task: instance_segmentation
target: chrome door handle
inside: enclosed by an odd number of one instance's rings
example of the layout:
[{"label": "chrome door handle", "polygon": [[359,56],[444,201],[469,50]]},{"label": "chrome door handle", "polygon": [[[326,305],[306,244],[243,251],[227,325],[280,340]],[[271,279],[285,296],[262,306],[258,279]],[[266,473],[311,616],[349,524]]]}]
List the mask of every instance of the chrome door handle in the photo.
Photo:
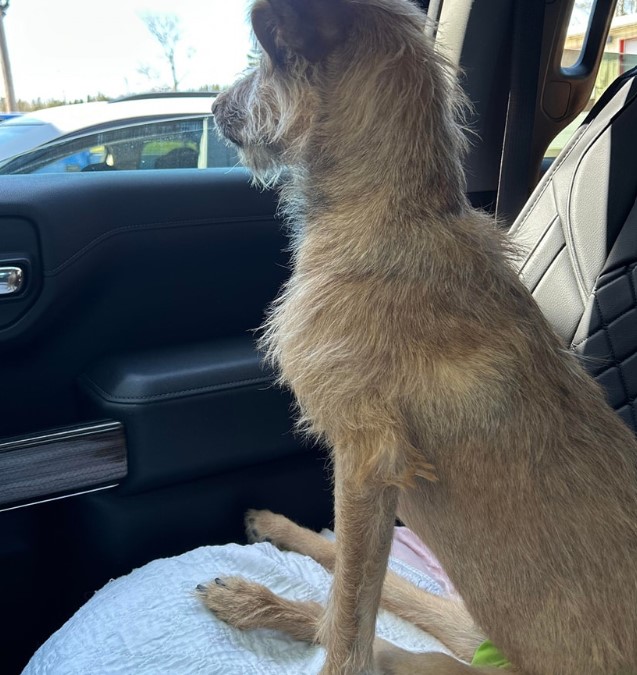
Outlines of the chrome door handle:
[{"label": "chrome door handle", "polygon": [[2,266],[0,269],[0,296],[5,296],[19,293],[23,288],[25,281],[25,276],[24,271],[21,267],[15,266]]}]

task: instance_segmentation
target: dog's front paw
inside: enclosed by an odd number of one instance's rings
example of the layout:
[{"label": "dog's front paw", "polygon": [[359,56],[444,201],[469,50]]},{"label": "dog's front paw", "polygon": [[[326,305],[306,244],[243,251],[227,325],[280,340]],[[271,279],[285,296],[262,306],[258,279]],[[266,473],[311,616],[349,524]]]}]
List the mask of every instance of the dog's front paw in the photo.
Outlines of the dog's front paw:
[{"label": "dog's front paw", "polygon": [[293,528],[298,527],[286,517],[267,510],[250,510],[246,513],[245,520],[245,526],[247,539],[250,543],[269,542],[282,549],[290,549],[290,535]]},{"label": "dog's front paw", "polygon": [[263,616],[264,610],[276,603],[276,596],[264,586],[239,577],[216,578],[212,583],[196,586],[196,595],[203,603],[210,610],[221,620],[240,629],[252,629],[262,627],[262,621],[258,618]]}]

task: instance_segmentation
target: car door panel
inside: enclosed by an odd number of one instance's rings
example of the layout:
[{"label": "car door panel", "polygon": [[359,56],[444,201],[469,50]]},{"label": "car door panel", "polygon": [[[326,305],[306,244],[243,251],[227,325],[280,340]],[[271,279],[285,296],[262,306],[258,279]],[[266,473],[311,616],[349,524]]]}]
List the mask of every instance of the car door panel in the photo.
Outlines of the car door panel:
[{"label": "car door panel", "polygon": [[[52,486],[36,506],[0,512],[0,567],[7,572],[0,584],[4,609],[15,621],[0,637],[0,653],[11,654],[2,672],[16,672],[37,645],[104,582],[150,560],[206,544],[242,540],[242,514],[249,506],[277,508],[314,527],[328,523],[332,514],[324,453],[293,434],[290,396],[276,386],[255,350],[253,330],[262,322],[264,310],[288,275],[287,237],[276,214],[277,194],[252,188],[248,173],[241,169],[210,169],[15,176],[5,176],[0,183],[0,260],[28,260],[27,288],[20,297],[0,296],[0,375],[0,439],[18,440],[57,428],[114,420],[124,426],[128,471],[115,488],[57,500],[73,489]],[[24,600],[24,588],[36,588],[48,611],[36,614]]]},{"label": "car door panel", "polygon": [[[285,239],[275,215],[275,195],[250,189],[244,172],[210,176],[195,170],[177,172],[167,181],[164,172],[74,176],[51,176],[40,182],[37,176],[5,178],[0,189],[0,216],[30,222],[37,232],[41,254],[41,286],[31,307],[0,332],[0,347],[10,358],[3,359],[4,376],[30,382],[28,406],[14,392],[0,391],[0,404],[4,411],[1,436],[78,421],[75,380],[85,369],[106,355],[238,336],[242,338],[261,323],[264,308],[286,276]],[[9,203],[6,194],[23,195],[23,200]],[[0,231],[0,258],[5,256],[5,245]],[[7,187],[15,179],[19,184]]]},{"label": "car door panel", "polygon": [[122,423],[110,420],[43,432],[0,441],[0,508],[13,508],[17,505],[26,505],[62,494],[71,494],[101,487],[111,486],[127,476],[127,458],[125,437]]},{"label": "car door panel", "polygon": [[33,303],[40,289],[41,279],[41,271],[39,241],[36,229],[31,222],[23,218],[3,217],[0,220],[0,270],[8,270],[12,268],[20,269],[23,275],[22,286],[13,290],[7,286],[0,294],[0,331],[10,326],[18,320]]},{"label": "car door panel", "polygon": [[297,439],[290,432],[289,405],[282,405],[280,392],[274,387],[271,374],[263,369],[250,338],[226,340],[106,358],[81,376],[80,381],[89,417],[118,419],[125,422],[130,459],[127,479],[121,489],[128,495],[259,463],[265,457],[271,460],[302,452]]}]

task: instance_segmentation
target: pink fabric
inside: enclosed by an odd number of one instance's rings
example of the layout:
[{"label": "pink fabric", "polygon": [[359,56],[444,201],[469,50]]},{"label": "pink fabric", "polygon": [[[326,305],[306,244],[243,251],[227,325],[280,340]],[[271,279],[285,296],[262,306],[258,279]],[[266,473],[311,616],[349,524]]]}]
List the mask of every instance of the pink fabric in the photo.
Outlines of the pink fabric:
[{"label": "pink fabric", "polygon": [[452,584],[442,567],[434,555],[413,532],[406,527],[395,527],[391,551],[391,555],[414,568],[430,576],[439,584],[446,594],[456,593]]}]

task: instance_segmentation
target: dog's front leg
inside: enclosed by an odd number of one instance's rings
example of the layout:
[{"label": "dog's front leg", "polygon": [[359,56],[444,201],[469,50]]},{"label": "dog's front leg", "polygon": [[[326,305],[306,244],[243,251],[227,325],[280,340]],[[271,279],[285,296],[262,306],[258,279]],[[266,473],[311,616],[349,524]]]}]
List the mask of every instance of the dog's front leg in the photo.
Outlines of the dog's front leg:
[{"label": "dog's front leg", "polygon": [[326,663],[322,671],[323,675],[349,675],[374,672],[373,647],[376,619],[390,549],[398,496],[398,487],[382,483],[379,477],[362,482],[355,480],[349,459],[334,451],[336,557],[334,571],[334,579],[329,602],[319,630],[319,641],[327,650]]}]

